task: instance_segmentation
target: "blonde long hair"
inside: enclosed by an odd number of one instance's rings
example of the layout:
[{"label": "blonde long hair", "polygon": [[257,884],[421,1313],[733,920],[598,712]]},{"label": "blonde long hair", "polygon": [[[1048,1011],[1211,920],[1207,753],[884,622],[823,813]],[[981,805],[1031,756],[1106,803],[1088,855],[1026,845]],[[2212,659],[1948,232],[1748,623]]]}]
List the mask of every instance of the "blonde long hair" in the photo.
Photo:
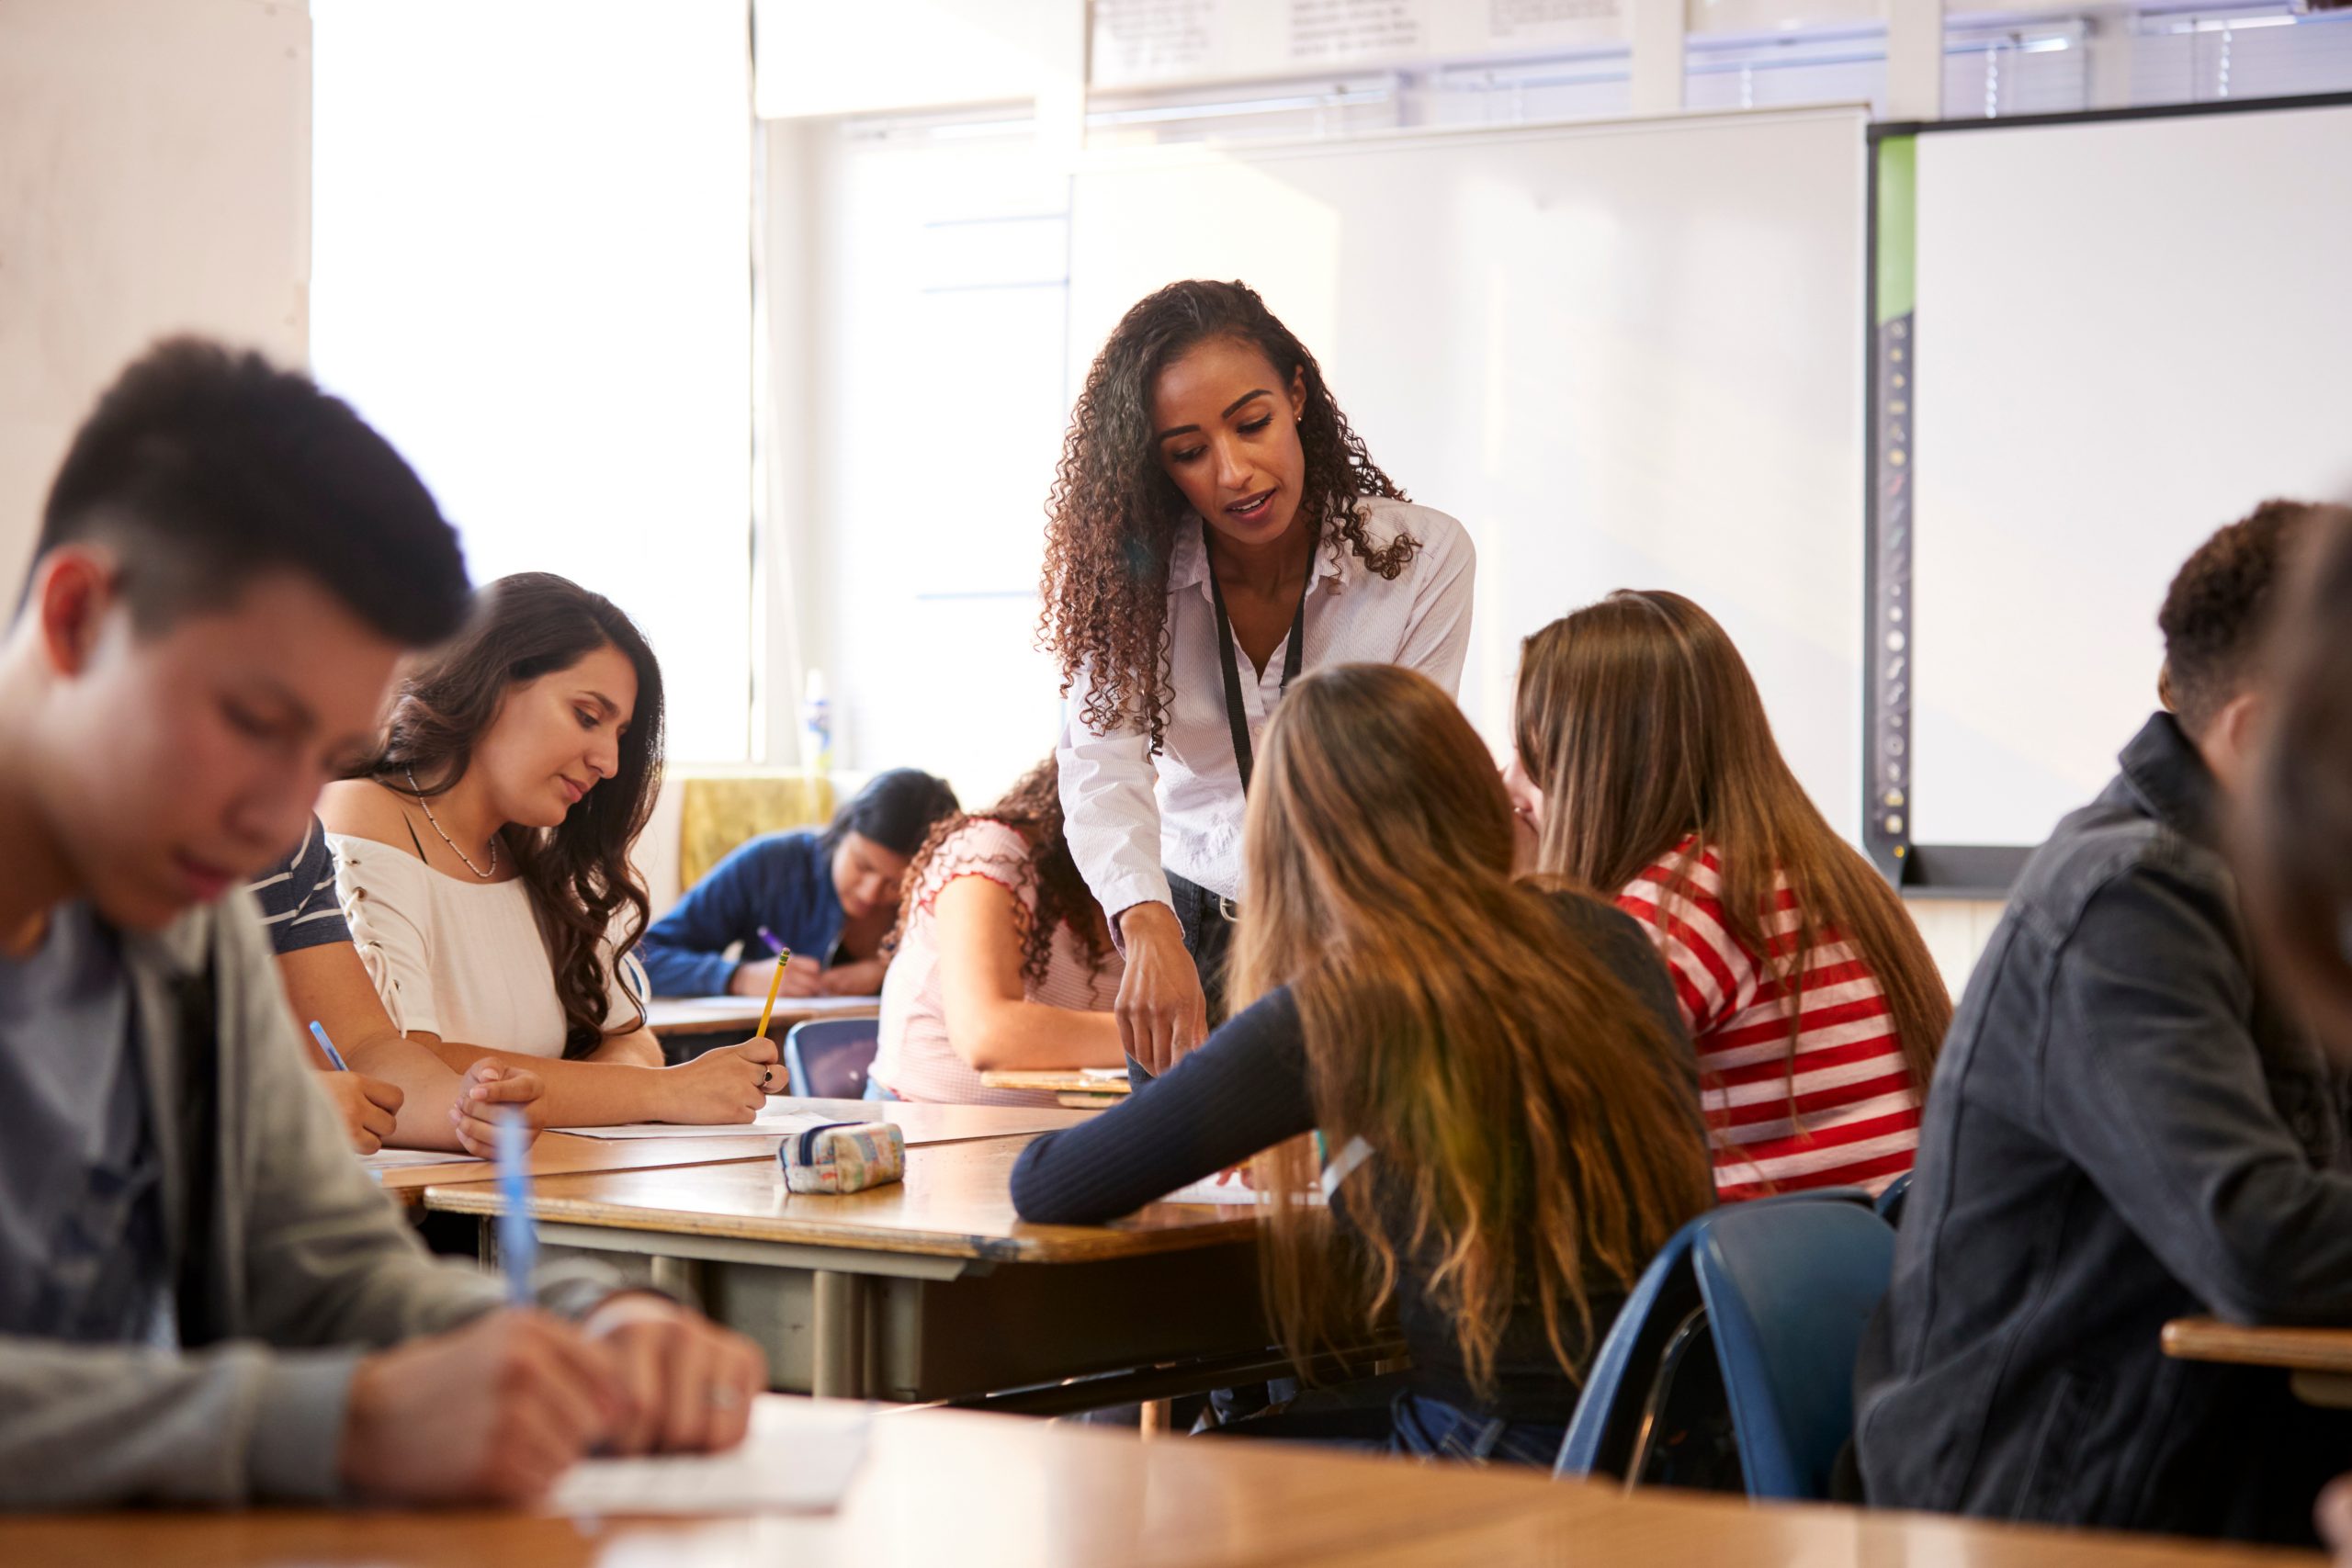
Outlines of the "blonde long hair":
[{"label": "blonde long hair", "polygon": [[[1906,1065],[1923,1100],[1952,1010],[1949,994],[1920,935],[1893,888],[1822,818],[1780,752],[1752,675],[1723,626],[1694,602],[1670,592],[1623,590],[1544,626],[1523,643],[1514,729],[1521,766],[1546,799],[1536,862],[1543,871],[1612,897],[1687,839],[1691,851],[1671,869],[1664,893],[1688,897],[1697,854],[1709,850],[1719,858],[1723,907],[1730,932],[1747,951],[1765,954],[1769,972],[1790,1004],[1791,1064],[1801,1022],[1805,956],[1832,931],[1852,944],[1885,994]],[[1799,919],[1793,941],[1777,940],[1765,925],[1784,874]]]},{"label": "blonde long hair", "polygon": [[1555,1354],[1573,1377],[1593,1325],[1585,1282],[1597,1273],[1629,1284],[1674,1229],[1713,1201],[1706,1145],[1680,1043],[1611,971],[1570,942],[1549,897],[1511,879],[1511,810],[1486,748],[1451,699],[1426,677],[1396,666],[1343,665],[1319,671],[1295,685],[1266,730],[1245,821],[1248,896],[1237,938],[1236,996],[1241,1003],[1287,984],[1299,1010],[1317,1123],[1334,1150],[1359,1137],[1374,1151],[1349,1210],[1364,1239],[1351,1273],[1335,1273],[1326,1238],[1302,1204],[1318,1177],[1312,1141],[1303,1139],[1261,1157],[1261,1182],[1270,1190],[1268,1298],[1286,1348],[1301,1363],[1394,1297],[1401,1257],[1439,1258],[1426,1288],[1451,1314],[1474,1386],[1490,1388],[1497,1350],[1515,1302],[1534,1297]]}]

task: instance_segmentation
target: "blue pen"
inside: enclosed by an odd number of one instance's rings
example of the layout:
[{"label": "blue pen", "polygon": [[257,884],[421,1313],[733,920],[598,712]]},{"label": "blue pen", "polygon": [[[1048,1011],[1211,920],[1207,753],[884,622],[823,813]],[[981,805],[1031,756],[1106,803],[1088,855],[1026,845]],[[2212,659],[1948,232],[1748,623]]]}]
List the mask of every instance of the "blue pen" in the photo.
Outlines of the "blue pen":
[{"label": "blue pen", "polygon": [[496,1117],[495,1145],[502,1205],[498,1226],[499,1246],[509,1305],[519,1309],[534,1306],[532,1285],[537,1247],[536,1228],[529,1213],[531,1186],[528,1158],[528,1128],[520,1111],[511,1107],[501,1107]]},{"label": "blue pen", "polygon": [[347,1064],[332,1042],[321,1023],[313,1020],[309,1025],[310,1031],[334,1070],[340,1072],[351,1071]]},{"label": "blue pen", "polygon": [[767,947],[772,956],[781,956],[787,951],[768,927],[762,925],[756,929],[758,937]]}]

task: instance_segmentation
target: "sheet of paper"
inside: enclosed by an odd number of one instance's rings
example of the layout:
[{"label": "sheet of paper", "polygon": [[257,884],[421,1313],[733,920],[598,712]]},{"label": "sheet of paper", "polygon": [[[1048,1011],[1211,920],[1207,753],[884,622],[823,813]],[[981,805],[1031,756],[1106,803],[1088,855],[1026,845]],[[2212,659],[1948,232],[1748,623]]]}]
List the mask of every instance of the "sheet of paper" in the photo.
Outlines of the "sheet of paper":
[{"label": "sheet of paper", "polygon": [[[1192,1182],[1164,1196],[1159,1201],[1201,1204],[1252,1206],[1267,1201],[1265,1196],[1248,1185],[1238,1174],[1221,1174]],[[1325,1201],[1323,1194],[1318,1191],[1308,1194],[1306,1201],[1311,1206],[1321,1206]]]},{"label": "sheet of paper", "polygon": [[359,1156],[361,1166],[372,1174],[399,1169],[476,1162],[477,1156],[463,1153],[432,1151],[384,1149],[375,1154]]},{"label": "sheet of paper", "polygon": [[1191,1203],[1254,1205],[1261,1201],[1261,1195],[1236,1174],[1221,1173],[1188,1184],[1166,1195],[1160,1201]]},{"label": "sheet of paper", "polygon": [[769,1109],[749,1122],[713,1124],[639,1123],[600,1127],[569,1127],[553,1130],[584,1137],[608,1140],[624,1139],[770,1136],[779,1138],[795,1135],[812,1127],[839,1122],[844,1118],[829,1112]]},{"label": "sheet of paper", "polygon": [[763,1512],[823,1513],[837,1509],[862,1466],[873,1413],[863,1404],[764,1394],[756,1401],[747,1441],[731,1452],[708,1456],[671,1456],[582,1461],[559,1483],[549,1500],[550,1511],[572,1517]]}]

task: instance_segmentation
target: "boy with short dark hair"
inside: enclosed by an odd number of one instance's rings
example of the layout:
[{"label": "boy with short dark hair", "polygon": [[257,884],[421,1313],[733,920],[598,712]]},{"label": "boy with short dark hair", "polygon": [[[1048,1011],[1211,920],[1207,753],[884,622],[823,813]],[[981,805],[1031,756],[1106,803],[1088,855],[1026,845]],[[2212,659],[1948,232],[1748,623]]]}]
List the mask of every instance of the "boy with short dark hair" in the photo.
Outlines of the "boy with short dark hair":
[{"label": "boy with short dark hair", "polygon": [[763,1372],[756,1348],[653,1295],[615,1292],[603,1275],[542,1279],[547,1312],[503,1312],[494,1280],[430,1260],[347,1152],[335,1117],[310,1079],[244,880],[299,839],[322,782],[369,745],[397,659],[458,626],[469,595],[455,536],[406,463],[346,406],[254,357],[186,340],[162,346],[128,369],[79,433],[57,478],[17,621],[0,648],[0,1506],[53,1507],[146,1501],[233,1503],[257,1499],[516,1500],[540,1492],[589,1447],[698,1449],[738,1441]]},{"label": "boy with short dark hair", "polygon": [[1857,1451],[1871,1503],[2042,1521],[2257,1539],[2308,1540],[2318,1484],[2352,1461],[2352,1424],[2301,1407],[2279,1373],[2165,1359],[2158,1338],[2165,1320],[2191,1314],[2285,1323],[2352,1320],[2352,1163],[2339,1081],[2258,974],[2218,836],[2222,803],[2243,787],[2266,704],[2259,650],[2293,541],[2328,509],[2273,501],[2212,536],[2181,569],[2163,606],[2165,704],[2120,754],[2120,773],[2093,804],[2069,816],[2027,864],[1955,1017],[1930,1094],[1890,1292],[1866,1340],[1857,1378]]}]

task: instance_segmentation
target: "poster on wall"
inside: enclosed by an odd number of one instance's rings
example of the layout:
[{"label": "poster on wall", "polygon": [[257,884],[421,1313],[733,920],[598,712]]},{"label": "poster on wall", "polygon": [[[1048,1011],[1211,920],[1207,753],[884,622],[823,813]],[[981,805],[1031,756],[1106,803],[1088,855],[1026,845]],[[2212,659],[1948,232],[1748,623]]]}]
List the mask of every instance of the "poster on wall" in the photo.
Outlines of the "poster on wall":
[{"label": "poster on wall", "polygon": [[1613,43],[1623,38],[1619,0],[1096,0],[1091,8],[1091,86],[1100,89],[1170,86],[1314,73],[1339,69],[1375,69],[1454,58],[1481,58]]}]

